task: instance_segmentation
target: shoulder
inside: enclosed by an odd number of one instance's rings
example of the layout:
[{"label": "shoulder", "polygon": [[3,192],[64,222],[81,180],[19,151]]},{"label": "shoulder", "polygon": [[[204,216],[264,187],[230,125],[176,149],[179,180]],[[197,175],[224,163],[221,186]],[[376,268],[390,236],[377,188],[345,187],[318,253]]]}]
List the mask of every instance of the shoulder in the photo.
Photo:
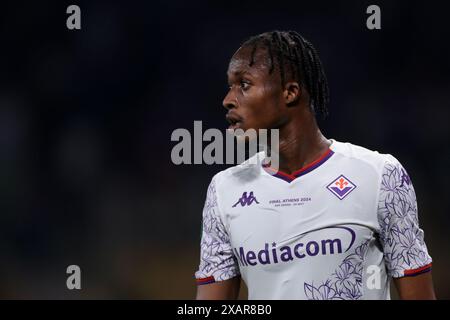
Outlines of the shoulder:
[{"label": "shoulder", "polygon": [[225,184],[229,185],[244,184],[250,182],[258,177],[261,171],[261,164],[265,157],[265,152],[259,152],[244,162],[240,164],[226,169],[215,174],[212,179],[212,183],[218,188]]},{"label": "shoulder", "polygon": [[352,161],[356,164],[360,164],[366,167],[375,171],[381,175],[387,166],[390,167],[394,166],[396,167],[401,166],[400,162],[392,155],[379,152],[380,151],[373,150],[347,142],[341,142],[333,140],[333,143],[331,147],[332,151],[336,154],[349,161]]}]

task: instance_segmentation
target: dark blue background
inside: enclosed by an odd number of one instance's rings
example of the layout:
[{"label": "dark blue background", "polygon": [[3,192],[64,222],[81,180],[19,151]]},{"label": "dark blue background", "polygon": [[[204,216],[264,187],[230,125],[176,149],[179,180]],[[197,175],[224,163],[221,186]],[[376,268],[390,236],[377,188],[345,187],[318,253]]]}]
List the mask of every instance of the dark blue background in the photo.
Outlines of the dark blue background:
[{"label": "dark blue background", "polygon": [[[250,36],[273,29],[298,31],[313,43],[319,52],[328,77],[331,92],[330,117],[320,124],[326,137],[350,142],[396,156],[408,170],[417,191],[421,222],[434,263],[433,273],[438,297],[450,298],[450,280],[447,270],[449,259],[449,166],[450,30],[447,20],[449,5],[444,2],[370,1],[148,1],[132,2],[88,1],[2,3],[0,13],[0,266],[0,298],[193,298],[195,290],[193,274],[198,266],[201,214],[207,186],[213,174],[226,167],[216,165],[176,166],[171,163],[171,132],[178,127],[193,130],[193,120],[202,120],[204,128],[226,128],[222,98],[227,91],[226,70],[229,59],[241,42]],[[67,291],[65,268],[75,263],[82,268],[82,291]],[[366,28],[366,9],[371,3],[381,6],[382,30],[371,31]],[[66,7],[74,3],[81,7],[81,31],[69,31],[66,27]]]}]

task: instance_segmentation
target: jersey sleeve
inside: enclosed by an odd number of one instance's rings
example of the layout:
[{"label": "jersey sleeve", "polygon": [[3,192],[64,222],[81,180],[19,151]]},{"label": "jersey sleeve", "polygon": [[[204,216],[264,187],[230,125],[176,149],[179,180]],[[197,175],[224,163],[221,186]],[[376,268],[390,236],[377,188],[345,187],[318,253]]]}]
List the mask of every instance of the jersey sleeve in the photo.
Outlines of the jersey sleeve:
[{"label": "jersey sleeve", "polygon": [[229,235],[220,217],[215,179],[213,178],[208,188],[207,195],[203,211],[202,233],[201,242],[201,255],[199,268],[195,275],[196,281],[198,285],[211,283],[219,281],[223,281],[240,275],[239,268],[235,257],[233,253]]},{"label": "jersey sleeve", "polygon": [[428,252],[424,239],[424,231],[419,227],[418,210],[415,192],[410,178],[403,166],[394,158],[390,156],[384,165],[381,178],[378,202],[378,219],[380,227],[379,237],[384,253],[385,262],[388,273],[391,277],[397,278],[407,276],[414,276],[431,270],[431,266],[432,260]]}]

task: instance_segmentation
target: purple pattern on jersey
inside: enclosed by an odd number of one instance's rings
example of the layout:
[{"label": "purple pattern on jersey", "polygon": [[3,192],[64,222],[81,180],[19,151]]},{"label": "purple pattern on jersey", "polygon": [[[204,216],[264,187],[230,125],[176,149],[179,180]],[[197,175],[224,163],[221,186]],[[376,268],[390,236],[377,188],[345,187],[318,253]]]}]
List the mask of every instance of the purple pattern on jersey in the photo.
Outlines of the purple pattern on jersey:
[{"label": "purple pattern on jersey", "polygon": [[380,226],[380,240],[383,246],[385,261],[389,275],[393,277],[403,277],[406,270],[410,270],[417,269],[431,263],[431,258],[428,253],[426,245],[424,241],[424,233],[419,227],[417,204],[415,192],[409,176],[399,162],[386,164],[383,171],[378,206],[378,219]]},{"label": "purple pattern on jersey", "polygon": [[353,253],[345,257],[343,261],[333,273],[332,273],[330,278],[318,285],[314,285],[314,283],[304,283],[304,291],[308,300],[356,300],[362,298],[362,280],[364,257],[367,251],[369,239],[355,249]]},{"label": "purple pattern on jersey", "polygon": [[205,204],[203,211],[203,227],[201,245],[201,257],[199,269],[194,276],[198,279],[201,279],[213,276],[216,281],[227,280],[240,274],[237,263],[233,254],[229,237],[223,224],[220,219],[218,209],[215,181],[213,180],[209,186]]}]

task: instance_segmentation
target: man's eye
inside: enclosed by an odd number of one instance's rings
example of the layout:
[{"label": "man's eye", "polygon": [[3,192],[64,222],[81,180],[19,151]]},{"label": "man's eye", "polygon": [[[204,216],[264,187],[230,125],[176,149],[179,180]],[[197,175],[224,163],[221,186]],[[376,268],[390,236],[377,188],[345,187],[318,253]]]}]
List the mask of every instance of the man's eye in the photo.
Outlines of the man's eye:
[{"label": "man's eye", "polygon": [[241,81],[240,84],[241,88],[244,90],[245,90],[249,89],[250,85],[251,84],[245,81]]}]

